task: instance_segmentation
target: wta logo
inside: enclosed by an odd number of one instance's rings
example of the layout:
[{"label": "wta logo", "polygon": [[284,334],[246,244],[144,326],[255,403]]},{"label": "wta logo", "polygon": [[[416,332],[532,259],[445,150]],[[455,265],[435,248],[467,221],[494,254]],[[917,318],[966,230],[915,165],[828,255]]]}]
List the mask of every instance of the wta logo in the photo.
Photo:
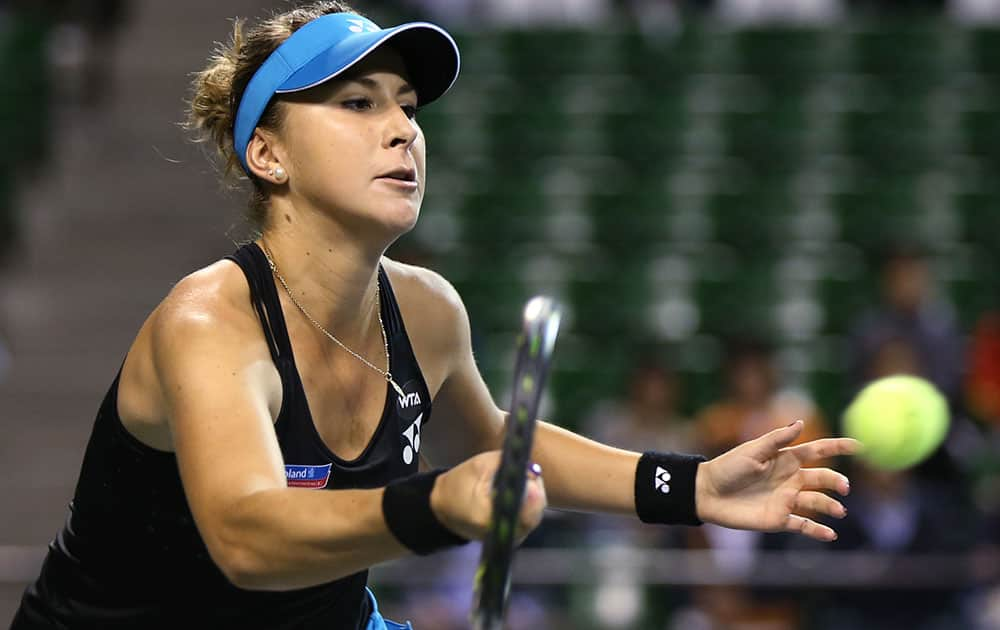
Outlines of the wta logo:
[{"label": "wta logo", "polygon": [[400,409],[404,410],[414,405],[418,406],[422,403],[419,394],[415,392],[408,393],[398,396],[398,402]]},{"label": "wta logo", "polygon": [[318,489],[325,488],[329,480],[332,464],[329,463],[324,465],[285,465],[285,469],[286,483],[288,487],[298,487]]}]

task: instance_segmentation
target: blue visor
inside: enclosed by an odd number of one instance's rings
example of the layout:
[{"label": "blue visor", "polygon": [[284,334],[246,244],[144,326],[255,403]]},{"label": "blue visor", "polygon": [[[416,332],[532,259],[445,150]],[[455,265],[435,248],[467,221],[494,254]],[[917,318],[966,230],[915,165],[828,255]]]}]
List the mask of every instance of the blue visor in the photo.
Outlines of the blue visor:
[{"label": "blue visor", "polygon": [[241,164],[249,172],[246,156],[247,146],[262,115],[274,94],[306,90],[338,76],[384,44],[389,43],[400,53],[421,106],[443,96],[457,79],[460,63],[458,47],[454,40],[445,30],[431,23],[412,22],[384,30],[366,18],[352,13],[333,13],[314,19],[297,30],[268,57],[248,83],[237,111],[234,129],[234,147]]}]

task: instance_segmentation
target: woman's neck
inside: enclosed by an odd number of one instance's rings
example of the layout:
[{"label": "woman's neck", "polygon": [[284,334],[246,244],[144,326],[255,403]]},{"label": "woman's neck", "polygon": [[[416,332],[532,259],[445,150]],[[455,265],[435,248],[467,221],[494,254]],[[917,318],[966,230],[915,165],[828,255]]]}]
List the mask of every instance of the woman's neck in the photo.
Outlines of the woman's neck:
[{"label": "woman's neck", "polygon": [[373,319],[377,317],[377,271],[383,250],[367,249],[360,243],[328,224],[322,229],[314,229],[301,223],[287,222],[281,217],[282,226],[275,218],[275,227],[267,230],[258,242],[272,260],[278,273],[295,299],[309,315],[347,344],[363,341],[371,329]]}]

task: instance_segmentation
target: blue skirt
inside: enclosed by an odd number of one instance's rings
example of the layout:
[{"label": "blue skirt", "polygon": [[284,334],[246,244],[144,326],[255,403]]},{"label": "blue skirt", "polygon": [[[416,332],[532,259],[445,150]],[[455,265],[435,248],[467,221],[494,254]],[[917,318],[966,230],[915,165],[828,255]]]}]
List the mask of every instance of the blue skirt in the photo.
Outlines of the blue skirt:
[{"label": "blue skirt", "polygon": [[379,612],[377,602],[371,590],[366,588],[371,603],[373,612],[370,617],[366,630],[413,630],[412,625],[408,622],[401,624],[384,619]]}]

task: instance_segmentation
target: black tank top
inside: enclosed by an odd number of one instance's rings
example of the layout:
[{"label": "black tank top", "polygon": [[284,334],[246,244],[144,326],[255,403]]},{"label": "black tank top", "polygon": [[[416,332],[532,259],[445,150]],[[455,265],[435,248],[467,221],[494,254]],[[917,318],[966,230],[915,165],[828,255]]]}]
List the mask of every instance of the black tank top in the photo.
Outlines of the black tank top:
[{"label": "black tank top", "polygon": [[[356,630],[364,627],[371,610],[365,591],[367,571],[313,587],[281,592],[243,590],[232,585],[211,560],[195,526],[182,487],[174,454],[154,449],[138,441],[123,427],[117,412],[118,373],[104,399],[95,422],[65,526],[51,543],[38,580],[27,588],[12,628],[132,629],[187,628],[286,630],[290,629]],[[328,449],[315,428],[296,366],[275,285],[265,257],[257,245],[250,242],[228,257],[242,268],[274,362],[281,376],[283,403],[274,426],[285,463],[287,485],[329,490],[384,487],[391,480],[417,472],[421,430],[431,414],[430,396],[411,348],[387,274],[380,268],[381,313],[389,345],[391,372],[406,394],[401,397],[388,385],[382,418],[370,442],[358,459],[346,462]]]}]

